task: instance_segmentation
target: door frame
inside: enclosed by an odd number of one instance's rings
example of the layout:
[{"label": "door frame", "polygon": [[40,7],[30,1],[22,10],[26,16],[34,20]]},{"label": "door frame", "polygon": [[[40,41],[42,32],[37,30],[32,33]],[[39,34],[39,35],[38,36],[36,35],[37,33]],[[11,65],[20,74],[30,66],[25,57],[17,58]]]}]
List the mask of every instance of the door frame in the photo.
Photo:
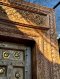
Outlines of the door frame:
[{"label": "door frame", "polygon": [[18,37],[12,36],[0,35],[0,41],[5,42],[10,42],[8,43],[12,42],[10,43],[16,43],[17,45],[17,43],[22,45],[29,46],[31,49],[31,79],[37,79],[37,53],[36,49],[37,51],[37,46],[35,41],[34,40],[27,37],[28,38]]}]

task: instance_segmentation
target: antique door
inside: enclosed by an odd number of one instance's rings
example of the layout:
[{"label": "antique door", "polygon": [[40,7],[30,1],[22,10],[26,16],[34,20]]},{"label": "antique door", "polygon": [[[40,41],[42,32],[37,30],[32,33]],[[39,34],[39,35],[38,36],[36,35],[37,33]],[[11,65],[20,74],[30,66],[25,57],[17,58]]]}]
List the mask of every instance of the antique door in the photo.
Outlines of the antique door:
[{"label": "antique door", "polygon": [[31,79],[31,51],[30,47],[21,46],[21,45],[13,43],[13,44],[5,42],[0,42],[0,79]]}]

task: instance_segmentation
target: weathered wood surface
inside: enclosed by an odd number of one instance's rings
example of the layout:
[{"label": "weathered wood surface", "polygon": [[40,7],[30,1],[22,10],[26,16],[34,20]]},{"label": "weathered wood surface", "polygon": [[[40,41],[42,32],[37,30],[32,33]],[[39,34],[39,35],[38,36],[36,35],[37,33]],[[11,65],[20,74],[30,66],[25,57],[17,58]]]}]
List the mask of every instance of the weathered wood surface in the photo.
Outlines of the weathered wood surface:
[{"label": "weathered wood surface", "polygon": [[[32,53],[33,57],[33,61],[36,63],[32,63],[34,69],[32,74],[33,78],[34,79],[60,79],[60,71],[59,67],[60,67],[59,57],[58,46],[56,38],[56,34],[55,19],[54,11],[55,10],[44,7],[36,5],[29,3],[23,2],[19,2],[25,5],[23,6],[27,6],[27,4],[29,4],[28,7],[31,7],[28,9],[33,9],[31,10],[35,11],[34,8],[35,7],[37,9],[39,9],[39,12],[44,14],[46,15],[41,15],[37,13],[38,14],[34,13],[30,13],[30,11],[22,10],[22,11],[15,8],[11,8],[11,6],[9,7],[5,5],[0,6],[1,7],[0,12],[1,15],[0,18],[11,20],[17,22],[25,23],[27,24],[38,25],[45,26],[51,28],[48,30],[43,30],[31,28],[27,28],[30,26],[26,27],[20,27],[16,25],[14,25],[14,27],[10,25],[9,27],[7,23],[6,26],[3,22],[2,24],[0,20],[0,35],[4,35],[4,36],[6,35],[14,37],[14,36],[17,37],[21,36],[26,39],[29,38],[27,39],[32,39],[36,42],[36,46],[35,49],[37,49],[32,51],[35,51],[34,56]],[[41,17],[43,20],[43,22],[44,24],[39,23],[41,22]],[[6,0],[7,2],[4,3],[10,4],[12,3],[10,3]],[[14,5],[18,5],[19,7],[19,4],[13,3]],[[1,2],[4,2],[4,0],[1,0]]]},{"label": "weathered wood surface", "polygon": [[10,79],[14,78],[12,79],[18,79],[16,78],[23,79],[31,79],[31,48],[26,46],[21,45],[23,46],[20,45],[22,44],[11,43],[5,42],[1,42],[0,40],[0,79],[6,79],[4,78],[9,79],[10,77]]}]

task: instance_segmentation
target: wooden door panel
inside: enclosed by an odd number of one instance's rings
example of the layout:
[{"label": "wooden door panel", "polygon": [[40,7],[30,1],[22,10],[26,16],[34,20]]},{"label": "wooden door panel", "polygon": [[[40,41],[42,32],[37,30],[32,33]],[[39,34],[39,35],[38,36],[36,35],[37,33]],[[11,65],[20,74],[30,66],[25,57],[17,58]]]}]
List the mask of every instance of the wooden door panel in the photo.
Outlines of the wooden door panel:
[{"label": "wooden door panel", "polygon": [[18,67],[13,67],[13,78],[11,79],[23,79],[24,75],[24,68],[23,68],[16,66]]},{"label": "wooden door panel", "polygon": [[0,77],[0,79],[9,79],[6,77]]},{"label": "wooden door panel", "polygon": [[17,44],[4,43],[0,43],[0,79],[31,79],[31,51],[30,47],[21,46]]}]

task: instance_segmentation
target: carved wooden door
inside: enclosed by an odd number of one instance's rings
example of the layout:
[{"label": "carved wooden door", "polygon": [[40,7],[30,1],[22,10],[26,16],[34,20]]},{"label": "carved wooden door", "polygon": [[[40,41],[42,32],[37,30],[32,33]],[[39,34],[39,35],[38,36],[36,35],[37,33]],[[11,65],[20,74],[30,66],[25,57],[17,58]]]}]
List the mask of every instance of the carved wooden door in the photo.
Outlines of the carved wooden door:
[{"label": "carved wooden door", "polygon": [[16,44],[13,43],[13,44],[10,43],[0,42],[0,79],[31,79],[31,52],[30,47],[27,47]]}]

